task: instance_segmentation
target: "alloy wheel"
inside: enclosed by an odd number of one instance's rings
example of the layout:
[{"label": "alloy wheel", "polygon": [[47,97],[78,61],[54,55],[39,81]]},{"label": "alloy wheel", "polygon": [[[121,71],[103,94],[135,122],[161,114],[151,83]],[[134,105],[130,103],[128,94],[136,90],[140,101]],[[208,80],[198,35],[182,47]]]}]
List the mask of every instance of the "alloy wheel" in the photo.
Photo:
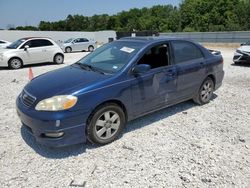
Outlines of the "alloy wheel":
[{"label": "alloy wheel", "polygon": [[115,135],[118,130],[120,126],[121,120],[120,122],[120,118],[118,114],[119,113],[117,113],[113,111],[106,111],[98,118],[95,124],[95,130],[96,136],[100,139],[109,139]]},{"label": "alloy wheel", "polygon": [[11,60],[10,64],[11,68],[16,69],[17,69],[21,68],[22,64],[21,60],[20,60],[16,58],[15,58]]},{"label": "alloy wheel", "polygon": [[211,81],[209,80],[205,82],[202,87],[201,92],[201,100],[204,102],[206,102],[210,100],[212,96],[213,92],[213,85]]}]

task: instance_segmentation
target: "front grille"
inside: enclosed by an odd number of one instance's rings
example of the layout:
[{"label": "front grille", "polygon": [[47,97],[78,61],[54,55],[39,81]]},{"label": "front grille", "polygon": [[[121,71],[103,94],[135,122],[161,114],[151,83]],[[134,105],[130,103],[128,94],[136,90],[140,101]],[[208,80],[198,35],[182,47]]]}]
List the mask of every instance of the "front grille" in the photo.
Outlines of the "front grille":
[{"label": "front grille", "polygon": [[24,89],[21,95],[21,99],[24,105],[28,107],[32,106],[32,104],[34,104],[36,100],[36,98],[26,91]]}]

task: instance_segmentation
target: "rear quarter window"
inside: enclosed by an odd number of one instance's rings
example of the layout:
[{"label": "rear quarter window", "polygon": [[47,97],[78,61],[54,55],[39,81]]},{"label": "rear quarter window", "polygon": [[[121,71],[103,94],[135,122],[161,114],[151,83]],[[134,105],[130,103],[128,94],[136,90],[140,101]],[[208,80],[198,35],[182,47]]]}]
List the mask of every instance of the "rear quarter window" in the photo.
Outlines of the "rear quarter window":
[{"label": "rear quarter window", "polygon": [[172,44],[174,55],[175,62],[176,64],[193,60],[197,59],[204,58],[204,57],[200,49],[195,45],[190,42],[182,41],[173,41]]},{"label": "rear quarter window", "polygon": [[40,40],[40,46],[52,46],[53,44],[48,40]]}]

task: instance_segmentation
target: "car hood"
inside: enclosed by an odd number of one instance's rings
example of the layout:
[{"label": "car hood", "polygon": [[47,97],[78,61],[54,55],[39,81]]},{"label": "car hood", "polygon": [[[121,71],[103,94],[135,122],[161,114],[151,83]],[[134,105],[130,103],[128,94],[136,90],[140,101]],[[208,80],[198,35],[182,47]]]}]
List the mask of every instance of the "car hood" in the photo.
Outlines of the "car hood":
[{"label": "car hood", "polygon": [[46,73],[35,78],[28,84],[25,86],[25,90],[34,96],[38,99],[42,99],[50,97],[57,95],[71,94],[85,88],[86,89],[90,86],[94,86],[94,84],[96,84],[109,78],[112,75],[106,75],[98,73],[99,72],[88,71],[80,68],[76,65],[71,65],[73,66],[68,66],[57,70]]},{"label": "car hood", "polygon": [[3,53],[15,51],[17,49],[9,49],[5,47],[1,48],[0,49],[0,53]]},{"label": "car hood", "polygon": [[244,52],[250,52],[250,46],[242,46],[237,49]]}]

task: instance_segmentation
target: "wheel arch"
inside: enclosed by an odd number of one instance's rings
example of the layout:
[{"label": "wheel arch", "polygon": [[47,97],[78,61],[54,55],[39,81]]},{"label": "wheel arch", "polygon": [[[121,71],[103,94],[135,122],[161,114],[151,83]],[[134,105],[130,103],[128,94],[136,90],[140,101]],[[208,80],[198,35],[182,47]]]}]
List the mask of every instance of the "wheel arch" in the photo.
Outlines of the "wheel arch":
[{"label": "wheel arch", "polygon": [[57,52],[55,53],[53,58],[55,58],[56,55],[62,55],[64,59],[64,54],[60,52]]},{"label": "wheel arch", "polygon": [[88,124],[91,119],[93,115],[96,110],[97,109],[102,106],[107,104],[112,103],[118,105],[123,111],[125,115],[125,120],[126,122],[128,118],[127,109],[123,103],[124,102],[119,101],[121,100],[114,99],[110,99],[112,100],[108,100],[101,103],[96,106],[91,112],[87,119],[87,122]]},{"label": "wheel arch", "polygon": [[207,78],[211,78],[214,84],[215,86],[216,84],[216,79],[214,75],[213,74],[209,74],[207,77]]},{"label": "wheel arch", "polygon": [[92,47],[94,51],[95,48],[94,45],[90,44],[89,46],[88,44],[88,51],[90,47]]},{"label": "wheel arch", "polygon": [[23,66],[24,64],[24,63],[22,59],[23,58],[21,58],[17,56],[13,56],[9,58],[8,62],[8,66],[10,66],[10,61],[15,58],[19,59],[21,62]]}]

